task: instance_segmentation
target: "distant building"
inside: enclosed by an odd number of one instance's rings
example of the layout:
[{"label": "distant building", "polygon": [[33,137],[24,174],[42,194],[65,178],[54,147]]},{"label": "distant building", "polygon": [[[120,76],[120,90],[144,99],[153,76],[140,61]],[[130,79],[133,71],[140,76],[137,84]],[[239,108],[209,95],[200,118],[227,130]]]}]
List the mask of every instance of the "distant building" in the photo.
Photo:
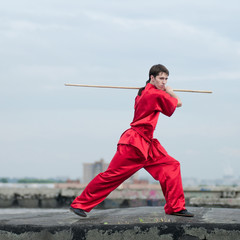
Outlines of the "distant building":
[{"label": "distant building", "polygon": [[[109,163],[105,163],[103,159],[100,159],[100,160],[93,163],[84,163],[83,166],[83,184],[87,184],[88,183],[96,176],[100,173],[105,171],[108,167]],[[138,180],[138,173],[136,173],[128,179],[127,182],[132,182],[136,180]]]},{"label": "distant building", "polygon": [[66,183],[71,184],[80,184],[80,180],[78,179],[74,180],[70,179],[68,179],[67,178]]},{"label": "distant building", "polygon": [[109,164],[108,163],[104,163],[104,160],[102,159],[99,160],[101,161],[97,161],[93,163],[84,163],[83,166],[83,183],[86,184],[90,182],[94,177],[100,173],[105,171],[108,167]]}]

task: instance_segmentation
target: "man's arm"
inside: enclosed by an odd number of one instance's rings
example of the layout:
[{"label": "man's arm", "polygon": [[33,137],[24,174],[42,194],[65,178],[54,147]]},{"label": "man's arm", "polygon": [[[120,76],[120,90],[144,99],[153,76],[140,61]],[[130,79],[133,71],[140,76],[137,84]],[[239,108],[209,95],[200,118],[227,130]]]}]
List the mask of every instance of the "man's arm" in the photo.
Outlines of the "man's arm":
[{"label": "man's arm", "polygon": [[182,106],[182,102],[180,98],[175,94],[173,90],[170,86],[166,86],[165,90],[168,94],[174,98],[176,98],[178,100],[177,107],[181,107]]}]

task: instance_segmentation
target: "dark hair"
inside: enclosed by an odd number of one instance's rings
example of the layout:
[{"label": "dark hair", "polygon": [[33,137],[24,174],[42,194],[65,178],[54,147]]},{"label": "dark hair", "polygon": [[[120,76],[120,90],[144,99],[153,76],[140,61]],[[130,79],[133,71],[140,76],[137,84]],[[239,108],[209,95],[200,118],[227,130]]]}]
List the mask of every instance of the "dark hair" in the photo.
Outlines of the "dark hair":
[{"label": "dark hair", "polygon": [[[152,66],[149,72],[149,78],[146,82],[146,86],[150,81],[151,79],[151,75],[155,77],[161,72],[163,72],[167,74],[168,75],[169,75],[169,71],[164,65],[158,64],[153,66]],[[140,97],[142,92],[145,88],[146,87],[144,87],[143,87],[139,89],[138,94]]]}]

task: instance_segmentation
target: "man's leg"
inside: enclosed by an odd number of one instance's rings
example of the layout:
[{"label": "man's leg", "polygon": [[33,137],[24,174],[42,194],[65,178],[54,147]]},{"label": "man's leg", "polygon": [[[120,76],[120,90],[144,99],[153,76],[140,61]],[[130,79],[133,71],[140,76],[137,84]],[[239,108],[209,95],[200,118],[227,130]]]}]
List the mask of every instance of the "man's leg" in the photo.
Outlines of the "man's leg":
[{"label": "man's leg", "polygon": [[169,155],[164,156],[163,154],[162,157],[161,157],[156,160],[149,159],[148,163],[144,167],[153,177],[154,179],[159,180],[162,190],[166,200],[166,203],[164,207],[166,214],[171,214],[174,212],[178,212],[182,210],[185,210],[185,201],[183,189],[182,184],[180,169],[180,163]]},{"label": "man's leg", "polygon": [[89,183],[80,196],[79,196],[72,202],[71,207],[81,209],[87,212],[91,211],[94,207],[104,200],[107,196],[123,182],[141,168],[143,167],[143,163],[144,159],[138,149],[129,145],[118,145],[118,149],[110,164],[108,168],[105,172],[99,174]]}]

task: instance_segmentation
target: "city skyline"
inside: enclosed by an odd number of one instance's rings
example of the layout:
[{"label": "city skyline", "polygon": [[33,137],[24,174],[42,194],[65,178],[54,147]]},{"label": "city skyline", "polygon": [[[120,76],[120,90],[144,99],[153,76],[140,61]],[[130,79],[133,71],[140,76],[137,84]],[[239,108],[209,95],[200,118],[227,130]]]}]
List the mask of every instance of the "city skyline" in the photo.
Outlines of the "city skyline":
[{"label": "city skyline", "polygon": [[[108,166],[109,162],[105,162],[104,158],[100,158],[100,159],[91,163],[83,163],[83,171],[81,175],[76,179],[72,179],[68,176],[63,176],[43,178],[44,179],[31,177],[16,178],[10,179],[12,178],[4,177],[6,178],[0,176],[0,183],[31,183],[31,181],[36,182],[40,181],[43,185],[45,181],[46,183],[53,182],[60,182],[58,183],[64,182],[76,184],[77,182],[80,184],[87,184],[98,174],[106,170]],[[182,178],[183,186],[223,186],[240,186],[240,175],[236,176],[233,175],[232,172],[228,172],[228,174],[224,175],[220,178],[214,179],[206,179],[202,178],[202,179],[192,177]],[[150,174],[139,174],[139,171],[135,173],[135,174],[122,183],[129,183],[142,184],[142,181],[152,184],[154,183],[159,184]]]}]

